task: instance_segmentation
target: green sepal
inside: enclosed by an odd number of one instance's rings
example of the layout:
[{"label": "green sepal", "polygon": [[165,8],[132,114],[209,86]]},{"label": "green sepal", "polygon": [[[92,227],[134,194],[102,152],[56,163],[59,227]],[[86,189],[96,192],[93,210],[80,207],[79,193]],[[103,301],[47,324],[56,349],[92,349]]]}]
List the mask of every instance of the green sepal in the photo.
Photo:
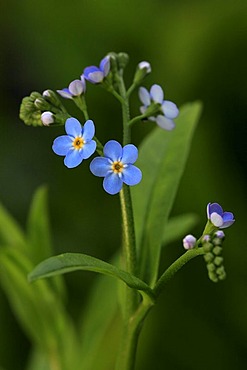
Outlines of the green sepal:
[{"label": "green sepal", "polygon": [[143,281],[131,274],[113,265],[91,256],[83,254],[75,253],[67,253],[49,258],[37,265],[34,270],[28,275],[29,281],[34,281],[38,279],[66,273],[79,270],[90,271],[96,272],[115,277],[123,281],[131,288],[147,294],[153,299],[154,299],[153,293],[150,287]]}]

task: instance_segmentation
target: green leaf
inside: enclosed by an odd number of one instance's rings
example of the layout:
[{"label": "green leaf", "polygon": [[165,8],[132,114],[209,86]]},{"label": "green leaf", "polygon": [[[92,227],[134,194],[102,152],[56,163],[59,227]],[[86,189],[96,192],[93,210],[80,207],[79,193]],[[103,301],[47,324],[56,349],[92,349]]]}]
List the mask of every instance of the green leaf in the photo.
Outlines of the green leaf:
[{"label": "green leaf", "polygon": [[142,144],[139,151],[139,158],[137,164],[143,173],[143,178],[141,183],[137,186],[132,188],[132,192],[135,222],[138,249],[140,264],[140,277],[154,285],[157,279],[162,241],[168,219],[177,191],[189,152],[192,137],[201,112],[201,104],[198,102],[186,104],[181,108],[179,116],[176,120],[176,128],[171,132],[164,131],[158,127],[152,131]]},{"label": "green leaf", "polygon": [[47,195],[47,187],[43,186],[36,190],[30,207],[27,224],[27,233],[29,245],[29,255],[32,261],[36,264],[46,258],[50,257],[52,253],[51,240],[49,218],[48,212]]},{"label": "green leaf", "polygon": [[164,231],[162,240],[162,244],[163,246],[173,242],[179,239],[179,238],[183,238],[186,234],[192,230],[198,222],[198,217],[196,214],[188,213],[184,214],[170,218]]},{"label": "green leaf", "polygon": [[[116,358],[116,354],[118,350],[119,338],[121,333],[122,325],[121,315],[118,302],[118,281],[115,279],[109,279],[107,276],[99,275],[90,291],[90,295],[88,298],[86,307],[83,308],[82,325],[80,331],[82,336],[81,357],[81,368],[89,370],[107,370],[114,367],[114,363]],[[111,351],[107,350],[111,347]]]},{"label": "green leaf", "polygon": [[19,322],[30,339],[35,344],[46,353],[48,360],[62,364],[69,364],[73,363],[75,356],[77,343],[73,325],[64,308],[57,296],[52,290],[50,285],[45,281],[39,281],[34,284],[29,284],[27,280],[27,274],[33,267],[30,260],[22,253],[17,249],[1,247],[0,250],[0,283],[7,296],[13,311]]},{"label": "green leaf", "polygon": [[25,237],[23,232],[21,228],[18,224],[10,214],[4,207],[4,206],[0,204],[0,243],[3,245],[8,245],[12,247],[20,247],[25,248],[26,246]]},{"label": "green leaf", "polygon": [[[52,246],[50,226],[48,206],[48,191],[46,186],[40,186],[36,191],[33,198],[29,211],[28,219],[27,224],[27,239],[28,255],[34,265],[47,258],[52,255]],[[58,293],[61,298],[66,298],[66,291],[64,283],[62,277],[56,277],[50,281],[53,287]]]},{"label": "green leaf", "polygon": [[88,255],[76,253],[67,253],[52,257],[40,263],[29,275],[29,280],[33,281],[40,278],[48,277],[56,275],[74,271],[79,270],[91,271],[100,273],[118,278],[127,284],[128,286],[141,292],[145,292],[152,297],[152,291],[146,283],[134,276],[125,271],[120,269],[115,266],[94,257]]}]

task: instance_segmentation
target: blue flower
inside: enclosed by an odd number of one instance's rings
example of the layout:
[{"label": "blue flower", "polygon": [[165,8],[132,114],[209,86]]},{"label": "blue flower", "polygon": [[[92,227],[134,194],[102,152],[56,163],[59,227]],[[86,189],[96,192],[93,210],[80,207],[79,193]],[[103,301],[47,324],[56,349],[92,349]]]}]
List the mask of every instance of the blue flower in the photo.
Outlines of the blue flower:
[{"label": "blue flower", "polygon": [[85,68],[83,72],[85,79],[94,84],[101,83],[108,74],[109,74],[110,70],[110,56],[107,56],[101,60],[99,68],[95,66],[90,66]]},{"label": "blue flower", "polygon": [[79,165],[84,159],[88,159],[96,150],[96,143],[93,139],[95,132],[95,128],[94,124],[92,120],[87,120],[83,127],[77,119],[71,117],[66,120],[65,126],[65,130],[68,135],[63,135],[56,138],[53,143],[52,149],[56,154],[61,156],[65,156],[64,161],[65,166],[69,168],[73,168]]},{"label": "blue flower", "polygon": [[64,98],[69,99],[73,99],[73,97],[79,96],[84,93],[85,93],[86,89],[86,83],[83,75],[82,75],[80,80],[78,79],[77,79],[73,81],[69,84],[68,88],[64,88],[61,90],[57,90],[58,94]]},{"label": "blue flower", "polygon": [[104,177],[103,183],[103,187],[106,192],[112,195],[116,194],[122,189],[123,183],[132,186],[137,184],[141,181],[142,173],[139,168],[133,165],[137,159],[138,155],[138,150],[133,144],[128,144],[123,147],[115,140],[109,140],[105,145],[103,150],[104,154],[104,157],[97,157],[93,159],[90,165],[90,169],[92,173],[96,176],[100,177]]},{"label": "blue flower", "polygon": [[230,226],[235,222],[233,213],[229,212],[224,212],[221,206],[217,203],[209,203],[207,206],[207,216],[208,218],[214,226],[219,228],[221,229],[226,228]]},{"label": "blue flower", "polygon": [[152,103],[160,104],[160,113],[154,117],[149,115],[148,119],[157,123],[157,125],[166,130],[172,130],[175,126],[173,119],[177,117],[179,113],[179,111],[175,103],[164,99],[164,93],[162,89],[159,85],[155,84],[151,86],[150,93],[145,87],[140,87],[139,92],[139,98],[143,104],[140,108],[141,113],[144,114],[148,108]]}]

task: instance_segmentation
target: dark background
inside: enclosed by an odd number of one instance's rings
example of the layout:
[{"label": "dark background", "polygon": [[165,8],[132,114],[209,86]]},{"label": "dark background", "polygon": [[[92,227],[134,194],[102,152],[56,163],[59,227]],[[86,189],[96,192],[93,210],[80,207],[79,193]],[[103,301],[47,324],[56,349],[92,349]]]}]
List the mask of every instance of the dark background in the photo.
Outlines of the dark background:
[{"label": "dark background", "polygon": [[[137,369],[204,370],[209,369],[246,369],[247,357],[247,246],[245,232],[247,153],[246,145],[247,131],[246,121],[247,95],[247,5],[246,0],[209,0],[202,2],[187,0],[160,1],[156,0],[106,0],[76,1],[54,0],[38,2],[30,0],[8,1],[0,4],[0,82],[1,86],[0,113],[0,200],[23,226],[32,195],[39,185],[46,183],[49,187],[50,206],[55,252],[72,251],[87,253],[106,260],[113,254],[121,238],[118,197],[111,197],[102,190],[101,181],[91,175],[86,164],[70,171],[64,167],[62,159],[51,152],[53,138],[63,133],[63,128],[34,128],[25,126],[18,118],[19,106],[22,98],[35,90],[41,92],[47,88],[58,89],[67,86],[69,82],[79,77],[86,65],[97,64],[110,51],[125,51],[131,56],[125,79],[130,82],[137,63],[145,59],[152,64],[152,74],[146,79],[146,87],[158,82],[164,89],[168,100],[175,101],[179,107],[188,101],[200,99],[204,105],[203,115],[195,135],[189,160],[179,191],[173,213],[194,212],[200,216],[198,227],[191,231],[198,237],[206,221],[205,207],[208,202],[219,202],[227,210],[235,213],[236,223],[227,231],[224,252],[227,280],[219,284],[213,284],[207,278],[203,259],[194,260],[179,273],[171,283],[148,319],[140,343]],[[23,369],[29,346],[28,341],[12,313],[4,294],[0,290],[0,364],[11,370]],[[90,116],[96,123],[98,136],[103,143],[112,138],[121,139],[119,103],[100,88],[88,86],[88,103]],[[77,317],[89,288],[94,280],[94,274],[83,275],[84,280],[79,279],[77,274],[71,274],[67,279],[71,297],[69,309]],[[162,259],[164,265],[183,251],[180,242],[167,248]],[[137,145],[152,125],[147,127],[140,123],[134,128],[133,141]],[[132,113],[138,115],[139,101],[135,93],[132,102]],[[68,109],[80,119],[80,114],[71,102],[67,102]]]}]

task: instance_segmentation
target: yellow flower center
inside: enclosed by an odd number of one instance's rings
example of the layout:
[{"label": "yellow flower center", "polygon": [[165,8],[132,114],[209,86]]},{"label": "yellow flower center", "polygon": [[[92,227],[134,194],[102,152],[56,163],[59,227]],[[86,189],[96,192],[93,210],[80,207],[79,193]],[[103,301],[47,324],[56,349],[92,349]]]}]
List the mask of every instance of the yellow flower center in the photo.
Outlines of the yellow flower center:
[{"label": "yellow flower center", "polygon": [[122,172],[124,167],[123,163],[119,161],[114,161],[111,167],[113,171],[113,172],[117,174]]},{"label": "yellow flower center", "polygon": [[84,145],[85,142],[84,141],[82,137],[76,137],[73,142],[73,147],[77,150],[81,149]]}]

